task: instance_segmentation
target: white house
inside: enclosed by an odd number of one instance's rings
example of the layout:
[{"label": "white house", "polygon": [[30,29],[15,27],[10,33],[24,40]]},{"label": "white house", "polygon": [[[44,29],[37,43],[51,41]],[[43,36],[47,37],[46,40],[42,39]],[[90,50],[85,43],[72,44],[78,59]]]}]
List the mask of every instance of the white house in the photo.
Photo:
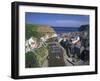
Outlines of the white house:
[{"label": "white house", "polygon": [[25,43],[25,48],[26,52],[30,51],[35,48],[37,48],[37,39],[34,37],[32,37],[28,39]]}]

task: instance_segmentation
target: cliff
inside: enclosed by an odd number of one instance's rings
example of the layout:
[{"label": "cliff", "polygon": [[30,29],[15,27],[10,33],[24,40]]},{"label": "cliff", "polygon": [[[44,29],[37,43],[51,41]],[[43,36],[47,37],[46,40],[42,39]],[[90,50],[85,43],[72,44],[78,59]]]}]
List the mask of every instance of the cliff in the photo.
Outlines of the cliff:
[{"label": "cliff", "polygon": [[[46,44],[45,47],[43,43],[42,46],[38,48],[33,49],[30,51],[26,53],[25,54],[25,67],[28,68],[38,67],[42,67],[43,62],[45,61],[48,55],[48,51],[47,46]],[[50,38],[53,34],[57,33],[53,30],[54,29],[49,26],[45,25],[31,24],[26,24],[25,27],[25,39],[27,40],[31,39],[29,38],[32,37],[32,36],[38,40],[39,42],[37,43],[41,44],[41,42],[39,40],[40,38],[46,35],[48,35]]]},{"label": "cliff", "polygon": [[45,35],[46,34],[48,34],[48,36],[51,36],[56,33],[53,28],[49,27],[51,26],[44,25],[30,24],[26,24],[25,29],[26,39],[28,39],[32,36],[37,37],[35,38],[39,38]]}]

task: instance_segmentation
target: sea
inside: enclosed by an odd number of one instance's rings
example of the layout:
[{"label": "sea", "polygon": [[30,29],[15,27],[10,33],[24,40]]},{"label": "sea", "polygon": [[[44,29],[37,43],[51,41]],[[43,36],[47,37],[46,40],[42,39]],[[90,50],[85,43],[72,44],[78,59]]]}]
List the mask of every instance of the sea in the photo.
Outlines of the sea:
[{"label": "sea", "polygon": [[70,32],[74,32],[79,31],[79,27],[52,27],[56,32],[57,33],[63,33]]}]

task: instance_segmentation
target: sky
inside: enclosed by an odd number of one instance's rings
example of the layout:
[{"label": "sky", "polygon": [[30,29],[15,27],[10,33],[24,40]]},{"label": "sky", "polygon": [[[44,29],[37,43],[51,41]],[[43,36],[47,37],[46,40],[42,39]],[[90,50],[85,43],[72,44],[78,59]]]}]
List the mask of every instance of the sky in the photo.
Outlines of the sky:
[{"label": "sky", "polygon": [[40,13],[26,12],[25,15],[25,23],[30,24],[39,24],[48,25],[54,27],[80,27],[80,26],[85,24],[89,24],[89,16],[87,15],[80,15],[66,14],[60,14],[46,13]]}]

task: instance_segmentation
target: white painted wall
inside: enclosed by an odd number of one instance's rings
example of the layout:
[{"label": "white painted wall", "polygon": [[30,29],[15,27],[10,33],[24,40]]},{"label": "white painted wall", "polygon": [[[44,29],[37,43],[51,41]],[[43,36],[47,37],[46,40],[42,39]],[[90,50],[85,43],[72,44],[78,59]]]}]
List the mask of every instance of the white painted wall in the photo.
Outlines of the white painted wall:
[{"label": "white painted wall", "polygon": [[[0,81],[12,81],[14,80],[10,78],[11,60],[11,2],[15,0],[1,0],[0,3]],[[21,0],[21,1],[37,2],[45,3],[49,3],[64,4],[82,5],[94,6],[98,6],[99,8],[98,14],[100,14],[100,5],[99,7],[100,3],[100,0]],[[75,76],[59,77],[52,78],[48,78],[34,79],[34,81],[36,80],[39,81],[52,81],[50,80],[55,81],[99,81],[100,79],[100,74],[96,75],[89,75]],[[100,62],[100,50],[99,51],[98,55],[99,59],[98,62]],[[100,23],[98,25],[98,31],[100,31]],[[33,79],[26,79],[26,81],[33,81]],[[100,15],[98,17],[98,22],[100,22]],[[98,48],[100,48],[100,42],[97,44],[99,45]],[[99,36],[98,41],[100,41],[100,37]],[[99,64],[99,69],[100,67],[100,63]],[[20,1],[20,0],[16,0],[16,1]],[[98,33],[100,36],[100,32]],[[100,70],[99,71],[100,73]]]}]

